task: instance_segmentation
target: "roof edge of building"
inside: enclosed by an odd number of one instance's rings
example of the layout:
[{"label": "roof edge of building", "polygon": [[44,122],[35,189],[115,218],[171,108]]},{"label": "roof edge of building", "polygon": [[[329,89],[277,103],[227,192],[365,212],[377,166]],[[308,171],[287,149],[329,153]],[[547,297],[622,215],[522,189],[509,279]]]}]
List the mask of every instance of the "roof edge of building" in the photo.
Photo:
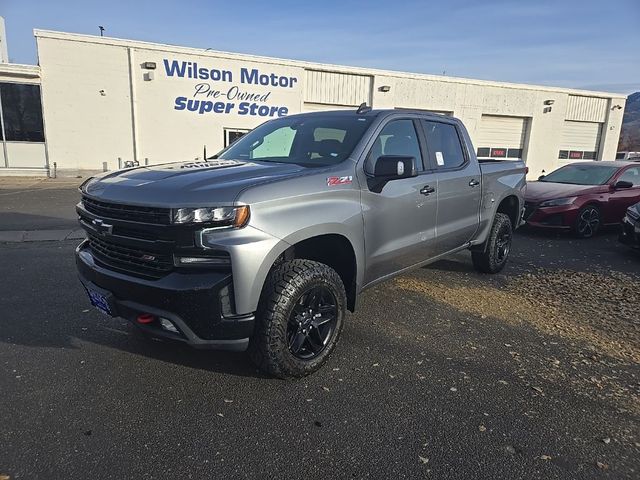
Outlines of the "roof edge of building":
[{"label": "roof edge of building", "polygon": [[37,65],[22,64],[8,63],[0,63],[0,73],[7,74],[11,74],[24,76],[28,77],[39,78],[40,76],[40,67]]},{"label": "roof edge of building", "polygon": [[619,93],[550,86],[515,83],[428,74],[331,64],[242,53],[238,53],[190,47],[128,39],[124,39],[41,29],[34,29],[34,37],[79,41],[126,47],[136,47],[152,50],[207,56],[214,58],[240,59],[275,64],[342,73],[347,73],[367,75],[382,75],[392,77],[437,81],[451,83],[460,83],[484,86],[554,92],[584,96],[599,97],[626,100],[627,96]]}]

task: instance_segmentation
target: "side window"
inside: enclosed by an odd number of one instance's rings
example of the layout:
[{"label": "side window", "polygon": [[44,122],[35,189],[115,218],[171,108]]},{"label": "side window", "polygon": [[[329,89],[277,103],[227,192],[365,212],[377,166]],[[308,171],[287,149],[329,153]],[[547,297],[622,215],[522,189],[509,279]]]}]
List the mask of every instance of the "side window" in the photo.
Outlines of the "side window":
[{"label": "side window", "polygon": [[433,158],[433,162],[438,169],[443,169],[456,168],[462,166],[465,162],[465,157],[463,153],[462,146],[455,126],[450,124],[424,120],[422,122],[425,132],[428,147]]},{"label": "side window", "polygon": [[618,179],[618,181],[626,181],[630,182],[635,186],[640,186],[640,167],[631,167],[626,170]]},{"label": "side window", "polygon": [[375,168],[375,163],[380,156],[387,155],[391,155],[410,156],[415,158],[419,170],[422,170],[422,158],[415,128],[412,120],[406,119],[402,120],[395,120],[388,123],[379,134],[367,158],[365,169],[366,173],[373,173]]},{"label": "side window", "polygon": [[261,140],[256,142],[255,147],[252,146],[250,158],[255,159],[265,158],[288,157],[290,154],[296,131],[287,126],[277,129],[263,137]]}]

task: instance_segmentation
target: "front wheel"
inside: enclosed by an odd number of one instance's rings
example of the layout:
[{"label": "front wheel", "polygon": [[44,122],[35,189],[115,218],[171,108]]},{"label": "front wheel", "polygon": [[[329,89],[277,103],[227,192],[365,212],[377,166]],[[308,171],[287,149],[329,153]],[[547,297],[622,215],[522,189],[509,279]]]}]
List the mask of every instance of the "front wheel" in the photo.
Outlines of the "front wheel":
[{"label": "front wheel", "polygon": [[511,221],[508,215],[498,212],[495,216],[494,221],[483,251],[472,251],[472,259],[475,269],[484,273],[496,273],[502,270],[506,264],[510,251],[513,235],[513,230]]},{"label": "front wheel", "polygon": [[577,219],[574,228],[574,233],[577,238],[591,238],[598,232],[601,222],[599,209],[593,205],[587,205],[581,209],[578,213]]},{"label": "front wheel", "polygon": [[340,277],[333,269],[324,264],[309,260],[295,259],[279,264],[271,270],[265,283],[258,310],[256,330],[249,343],[249,355],[256,365],[265,372],[281,378],[305,376],[318,370],[327,360],[337,343],[346,313],[346,296],[344,286]]}]

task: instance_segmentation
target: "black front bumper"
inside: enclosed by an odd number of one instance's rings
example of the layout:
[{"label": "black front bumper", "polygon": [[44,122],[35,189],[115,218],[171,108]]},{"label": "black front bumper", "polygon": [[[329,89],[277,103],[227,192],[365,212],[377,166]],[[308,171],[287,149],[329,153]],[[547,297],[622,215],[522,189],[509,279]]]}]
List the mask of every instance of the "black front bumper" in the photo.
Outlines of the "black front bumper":
[{"label": "black front bumper", "polygon": [[619,236],[619,241],[622,243],[631,247],[640,249],[640,220],[635,222],[626,217],[623,220]]},{"label": "black front bumper", "polygon": [[[181,341],[197,348],[208,348],[241,351],[246,349],[254,329],[255,315],[235,315],[233,311],[233,291],[231,273],[208,271],[183,273],[174,271],[159,279],[144,279],[113,271],[102,266],[98,260],[94,258],[86,240],[76,248],[76,262],[81,282],[87,288],[102,293],[108,300],[112,314],[129,320],[147,333],[155,336]],[[158,320],[148,324],[141,324],[136,320],[141,313],[169,319],[179,331],[179,334],[163,329]]]}]

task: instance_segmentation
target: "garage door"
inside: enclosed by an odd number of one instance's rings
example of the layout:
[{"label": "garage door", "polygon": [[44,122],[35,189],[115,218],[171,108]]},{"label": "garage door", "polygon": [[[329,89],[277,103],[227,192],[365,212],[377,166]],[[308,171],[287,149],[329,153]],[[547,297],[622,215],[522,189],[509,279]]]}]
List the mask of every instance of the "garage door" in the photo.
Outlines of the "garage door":
[{"label": "garage door", "polygon": [[477,154],[479,158],[497,158],[522,159],[526,142],[528,118],[522,117],[515,117],[488,115],[482,115],[476,143],[478,149]]},{"label": "garage door", "polygon": [[602,123],[591,122],[565,121],[563,127],[560,149],[559,154],[559,159],[570,160],[596,160],[600,145],[602,127]]}]

